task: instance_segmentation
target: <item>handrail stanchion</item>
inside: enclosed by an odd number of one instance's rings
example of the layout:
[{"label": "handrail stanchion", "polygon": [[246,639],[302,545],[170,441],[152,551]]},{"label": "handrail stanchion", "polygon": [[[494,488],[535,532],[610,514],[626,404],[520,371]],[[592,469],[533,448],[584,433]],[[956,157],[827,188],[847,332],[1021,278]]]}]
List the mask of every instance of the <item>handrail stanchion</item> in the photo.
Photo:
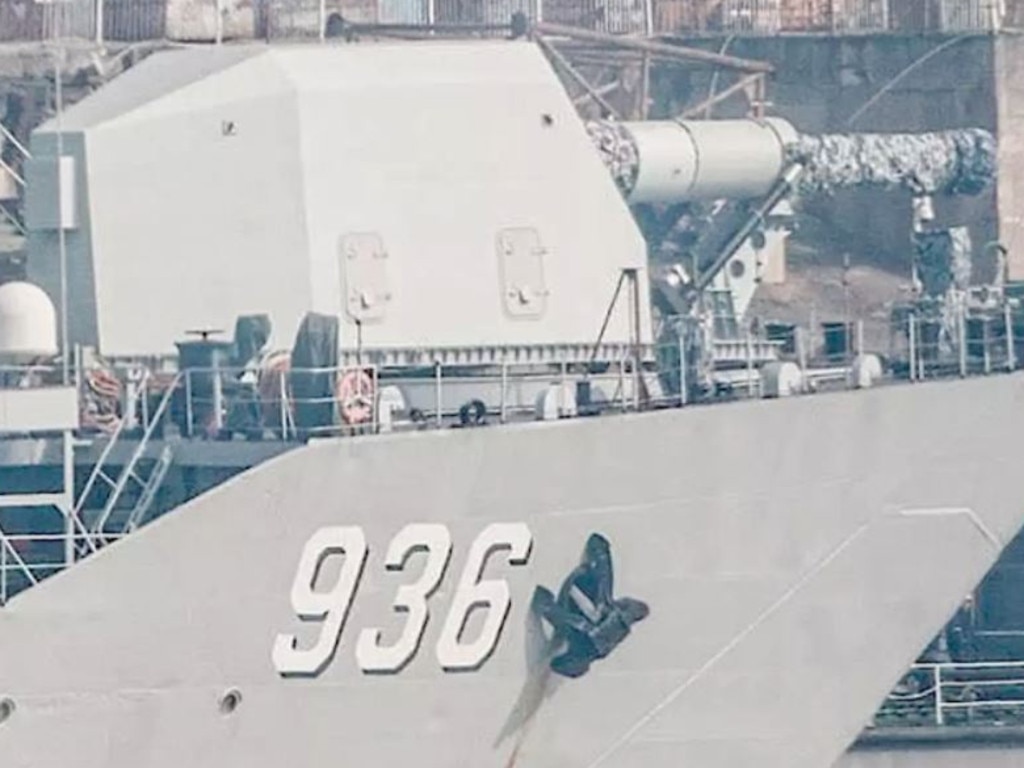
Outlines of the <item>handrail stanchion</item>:
[{"label": "handrail stanchion", "polygon": [[192,397],[191,374],[191,370],[185,370],[184,375],[185,409],[186,411],[186,433],[188,437],[192,437],[194,433],[193,422],[193,408]]},{"label": "handrail stanchion", "polygon": [[148,393],[149,390],[150,374],[147,369],[143,374],[140,386],[140,391],[139,398],[141,402],[142,420],[142,424],[143,430],[149,426],[150,418],[150,411]]},{"label": "handrail stanchion", "polygon": [[443,423],[442,375],[442,364],[439,360],[435,362],[435,421],[437,428],[441,428]]},{"label": "handrail stanchion", "polygon": [[747,382],[745,390],[748,399],[754,398],[754,365],[753,360],[752,337],[750,329],[747,327],[745,335],[745,349]]},{"label": "handrail stanchion", "polygon": [[618,388],[618,393],[620,404],[620,411],[625,412],[627,408],[626,404],[625,381],[625,359],[621,354],[618,363],[618,375],[619,379]]},{"label": "handrail stanchion", "polygon": [[1009,303],[1005,301],[1004,306],[1005,335],[1007,351],[1007,370],[1012,371],[1016,368],[1014,331],[1013,326],[1012,310]]},{"label": "handrail stanchion", "polygon": [[957,307],[957,336],[959,373],[960,377],[966,377],[967,373],[967,332],[966,325],[967,321],[965,307],[962,303]]},{"label": "handrail stanchion", "polygon": [[686,344],[683,330],[680,326],[680,331],[678,335],[679,376],[679,389],[680,407],[687,405],[688,390],[687,373]]},{"label": "handrail stanchion", "polygon": [[288,397],[285,370],[278,370],[279,384],[279,405],[280,433],[283,441],[288,439]]},{"label": "handrail stanchion", "polygon": [[907,317],[908,324],[909,368],[909,379],[912,383],[917,380],[917,344],[916,333],[917,329],[914,315],[911,312]]},{"label": "handrail stanchion", "polygon": [[381,400],[380,393],[380,386],[379,371],[377,366],[373,365],[371,369],[372,373],[371,379],[373,384],[372,391],[373,404],[372,411],[372,434],[379,434],[380,430],[380,414],[379,412]]},{"label": "handrail stanchion", "polygon": [[988,319],[986,317],[982,325],[983,351],[983,368],[985,376],[991,374],[992,368],[992,340],[990,336]]},{"label": "handrail stanchion", "polygon": [[563,357],[559,365],[559,376],[558,403],[559,415],[564,414],[566,405],[565,400],[565,387],[567,379],[567,363]]},{"label": "handrail stanchion", "polygon": [[507,363],[504,359],[501,364],[501,383],[500,406],[500,421],[502,424],[506,423],[507,417],[507,398],[508,370]]}]

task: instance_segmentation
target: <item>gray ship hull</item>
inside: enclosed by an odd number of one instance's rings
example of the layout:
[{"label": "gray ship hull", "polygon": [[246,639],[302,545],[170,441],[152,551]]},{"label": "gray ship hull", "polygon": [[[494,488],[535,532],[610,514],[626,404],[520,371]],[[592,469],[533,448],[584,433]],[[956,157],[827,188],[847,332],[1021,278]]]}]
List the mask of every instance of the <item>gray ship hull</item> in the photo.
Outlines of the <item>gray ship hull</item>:
[{"label": "gray ship hull", "polygon": [[[12,601],[0,617],[0,694],[12,705],[0,729],[0,759],[11,768],[267,767],[348,765],[499,768],[669,768],[827,768],[837,761],[899,677],[987,570],[1024,519],[1024,482],[1015,448],[1024,429],[1024,378],[1010,376],[532,425],[360,438],[311,444],[260,465]],[[538,584],[557,591],[594,531],[610,541],[616,595],[643,600],[651,610],[615,648],[577,680],[550,673],[550,628],[530,607]],[[432,548],[389,570],[384,558],[404,562],[396,536],[410,523],[430,524],[405,538],[414,551],[419,531]],[[423,634],[405,631],[421,620],[420,603],[430,610]],[[411,611],[392,610],[402,585]],[[336,596],[318,604],[308,584]],[[450,560],[432,558],[450,536]],[[340,610],[344,618],[335,649],[331,636]],[[474,592],[477,576],[489,581],[490,591]]]}]

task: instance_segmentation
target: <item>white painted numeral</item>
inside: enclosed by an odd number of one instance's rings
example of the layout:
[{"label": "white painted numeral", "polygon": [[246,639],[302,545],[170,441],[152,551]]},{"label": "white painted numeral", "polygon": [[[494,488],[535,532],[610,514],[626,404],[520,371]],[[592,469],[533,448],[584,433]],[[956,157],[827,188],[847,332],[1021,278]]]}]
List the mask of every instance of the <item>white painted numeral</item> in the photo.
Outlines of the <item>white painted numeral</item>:
[{"label": "white painted numeral", "polygon": [[[512,564],[527,563],[532,545],[532,535],[526,525],[521,523],[495,523],[487,527],[474,541],[439,639],[436,651],[438,660],[446,670],[472,670],[477,668],[494,652],[511,605],[510,591],[506,580],[482,579],[483,572],[491,555],[498,550],[509,550],[508,561]],[[476,608],[487,609],[484,623],[477,637],[470,642],[463,642],[462,635],[471,616]]]},{"label": "white painted numeral", "polygon": [[[273,645],[272,658],[279,675],[320,675],[334,657],[367,560],[368,550],[363,530],[357,526],[320,528],[305,544],[291,591],[291,605],[300,620],[321,622],[319,636],[311,648],[299,649],[297,636],[279,633]],[[532,548],[532,534],[523,523],[495,524],[488,526],[473,542],[438,640],[436,655],[442,666],[449,670],[474,670],[484,663],[496,649],[511,606],[511,594],[506,580],[482,578],[492,554],[506,549],[509,564],[520,565],[527,562]],[[366,628],[360,633],[356,646],[356,660],[365,672],[398,672],[417,654],[429,620],[428,601],[443,580],[453,551],[449,530],[441,524],[409,524],[398,533],[389,546],[384,563],[389,570],[404,571],[412,554],[424,550],[426,554],[422,572],[416,583],[399,587],[393,603],[394,611],[408,615],[399,637],[392,645],[381,645],[381,628]],[[325,562],[334,555],[344,556],[336,582],[328,591],[317,591],[317,583]],[[463,636],[476,609],[485,611],[477,637],[469,642]]]},{"label": "white painted numeral", "polygon": [[380,641],[382,630],[378,628],[366,628],[360,634],[356,649],[356,657],[359,667],[366,672],[399,672],[417,653],[429,619],[428,600],[440,585],[452,552],[451,536],[447,528],[440,524],[410,524],[401,530],[390,543],[386,558],[386,569],[402,571],[413,553],[425,550],[426,556],[421,577],[413,584],[399,587],[393,605],[394,611],[408,614],[401,636],[392,646],[381,646]]},{"label": "white painted numeral", "polygon": [[[301,619],[322,621],[319,637],[312,648],[298,649],[295,635],[278,634],[273,649],[273,663],[281,675],[316,675],[328,665],[334,656],[367,556],[367,546],[362,528],[354,527],[327,527],[319,530],[306,542],[291,592],[291,602],[294,610]],[[314,589],[322,566],[329,556],[343,553],[344,559],[337,581],[329,591],[319,592]]]}]

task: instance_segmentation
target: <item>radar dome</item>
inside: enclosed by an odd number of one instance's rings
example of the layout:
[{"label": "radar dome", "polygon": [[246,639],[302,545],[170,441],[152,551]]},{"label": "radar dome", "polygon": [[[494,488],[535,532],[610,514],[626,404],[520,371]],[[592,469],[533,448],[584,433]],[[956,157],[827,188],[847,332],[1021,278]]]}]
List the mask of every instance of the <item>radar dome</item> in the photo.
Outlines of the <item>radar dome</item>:
[{"label": "radar dome", "polygon": [[0,360],[7,362],[22,362],[41,357],[51,357],[57,355],[56,311],[47,294],[39,287],[29,283],[17,281],[0,285]]}]

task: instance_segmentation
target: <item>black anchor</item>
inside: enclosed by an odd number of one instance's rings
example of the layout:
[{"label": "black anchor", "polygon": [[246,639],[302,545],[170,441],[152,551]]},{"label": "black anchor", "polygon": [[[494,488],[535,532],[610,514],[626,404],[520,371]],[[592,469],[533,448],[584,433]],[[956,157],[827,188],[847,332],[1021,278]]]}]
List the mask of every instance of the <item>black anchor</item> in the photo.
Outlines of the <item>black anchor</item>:
[{"label": "black anchor", "polygon": [[534,610],[554,628],[553,647],[557,650],[564,642],[567,648],[551,660],[550,667],[555,673],[572,678],[580,677],[587,672],[594,661],[607,657],[628,635],[633,624],[647,617],[650,609],[645,602],[630,598],[613,598],[613,569],[609,541],[603,536],[594,532],[588,539],[580,563],[564,581],[556,597],[546,587],[538,586],[534,595]]}]

